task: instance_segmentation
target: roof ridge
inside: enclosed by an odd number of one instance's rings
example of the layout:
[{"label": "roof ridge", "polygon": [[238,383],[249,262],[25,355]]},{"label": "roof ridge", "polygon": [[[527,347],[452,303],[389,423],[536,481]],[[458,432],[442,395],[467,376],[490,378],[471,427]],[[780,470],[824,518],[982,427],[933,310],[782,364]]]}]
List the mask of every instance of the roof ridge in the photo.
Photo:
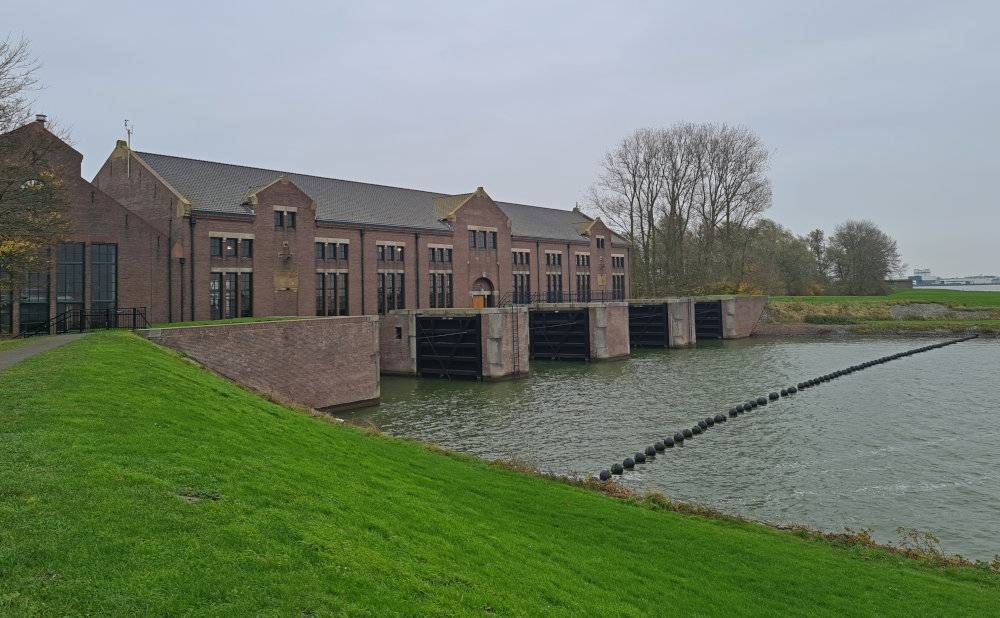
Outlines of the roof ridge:
[{"label": "roof ridge", "polygon": [[346,179],[294,171],[282,170],[266,167],[259,167],[248,165],[188,157],[134,150],[138,155],[150,155],[218,165],[262,171],[278,174],[302,176],[324,180],[331,180],[341,182],[375,186],[384,188],[425,193],[430,195],[451,197],[468,193],[449,193],[391,185],[381,183]]}]

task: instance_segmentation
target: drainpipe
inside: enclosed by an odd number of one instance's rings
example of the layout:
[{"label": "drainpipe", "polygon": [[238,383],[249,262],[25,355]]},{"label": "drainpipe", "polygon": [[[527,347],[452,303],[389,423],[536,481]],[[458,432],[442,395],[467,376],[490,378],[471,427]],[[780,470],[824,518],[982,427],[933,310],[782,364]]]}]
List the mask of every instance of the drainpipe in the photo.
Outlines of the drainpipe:
[{"label": "drainpipe", "polygon": [[419,241],[420,235],[416,231],[414,234],[415,244],[414,249],[416,269],[415,280],[416,308],[420,310],[420,281],[421,277],[420,268],[420,258],[421,252],[419,246]]},{"label": "drainpipe", "polygon": [[[541,298],[540,294],[542,289],[541,268],[540,251],[540,242],[536,239],[536,278],[537,294],[536,298],[540,299]],[[529,303],[530,301],[530,292],[529,294]]]},{"label": "drainpipe", "polygon": [[[173,243],[172,232],[168,237],[167,263],[168,269],[168,323],[173,322],[173,314],[172,307],[173,295],[172,274],[173,252]],[[174,224],[171,221],[171,230]],[[183,273],[181,276],[183,281]],[[149,310],[153,310],[151,306]]]},{"label": "drainpipe", "polygon": [[566,245],[567,250],[566,255],[566,272],[568,273],[567,280],[567,288],[570,302],[573,302],[572,284],[576,271],[574,267],[571,272],[571,246],[569,242]]},{"label": "drainpipe", "polygon": [[360,250],[361,276],[361,301],[362,315],[366,315],[365,300],[366,297],[365,288],[366,279],[365,274],[365,264],[367,253],[365,247],[365,232],[364,228],[360,228]]},{"label": "drainpipe", "polygon": [[190,242],[190,310],[191,320],[195,319],[196,296],[195,275],[195,231],[196,219],[192,212],[189,216]]},{"label": "drainpipe", "polygon": [[184,277],[184,270],[185,260],[184,256],[179,258],[180,270],[180,277],[181,285],[179,286],[180,298],[180,321],[183,322],[184,320],[184,287],[183,283]]}]

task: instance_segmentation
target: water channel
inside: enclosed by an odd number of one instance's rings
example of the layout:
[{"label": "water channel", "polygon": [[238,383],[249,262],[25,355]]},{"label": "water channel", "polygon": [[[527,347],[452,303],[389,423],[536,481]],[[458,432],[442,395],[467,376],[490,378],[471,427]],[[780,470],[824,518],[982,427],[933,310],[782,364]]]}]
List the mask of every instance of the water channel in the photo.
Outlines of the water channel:
[{"label": "water channel", "polygon": [[[937,534],[943,551],[986,560],[1000,553],[1000,418],[996,415],[1000,394],[1000,341],[981,338],[880,365],[808,390],[728,422],[624,475],[619,481],[635,489],[655,489],[675,498],[762,520],[786,524],[799,523],[827,531],[869,528],[880,541],[896,541],[896,527],[915,528]],[[693,349],[636,351],[629,360],[608,363],[532,362],[530,378],[498,383],[406,378],[384,378],[382,404],[347,416],[352,422],[375,425],[387,433],[432,442],[490,459],[517,457],[543,470],[574,475],[593,473],[710,414],[723,413],[738,402],[856,363],[939,340],[863,338],[839,341],[797,338],[707,342]]]}]

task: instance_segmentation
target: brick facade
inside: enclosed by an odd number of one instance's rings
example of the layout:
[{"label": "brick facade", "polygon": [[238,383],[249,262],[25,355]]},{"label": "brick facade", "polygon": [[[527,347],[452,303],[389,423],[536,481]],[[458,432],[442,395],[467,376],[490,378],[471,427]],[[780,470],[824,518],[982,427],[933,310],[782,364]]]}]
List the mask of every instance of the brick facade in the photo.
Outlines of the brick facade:
[{"label": "brick facade", "polygon": [[372,403],[380,398],[378,319],[373,316],[358,316],[223,324],[155,329],[139,332],[151,340],[179,351],[225,377],[278,401],[319,409],[336,409]]},{"label": "brick facade", "polygon": [[[46,249],[50,262],[48,269],[47,318],[55,318],[62,308],[90,312],[96,305],[94,268],[95,246],[110,246],[117,257],[114,270],[113,305],[122,308],[145,308],[149,322],[168,321],[168,298],[171,291],[167,285],[167,273],[171,266],[169,238],[141,215],[125,207],[98,187],[81,177],[82,154],[46,130],[43,122],[34,122],[18,129],[11,135],[19,139],[32,140],[45,148],[49,164],[64,185],[69,201],[68,217],[70,225],[64,243],[78,247],[81,260],[76,278],[79,293],[69,297],[64,293],[61,298],[57,247]],[[20,284],[12,292],[12,334],[20,333],[23,320],[21,299],[26,285]]]},{"label": "brick facade", "polygon": [[[588,274],[593,298],[612,299],[614,275],[621,276],[621,297],[628,297],[628,248],[612,244],[613,234],[600,220],[591,220],[579,231],[579,239],[568,242],[512,236],[510,219],[481,187],[471,194],[451,197],[441,203],[441,219],[447,222],[451,232],[354,225],[336,225],[316,220],[316,204],[285,176],[266,187],[248,191],[247,204],[254,214],[228,214],[195,210],[185,198],[120,142],[93,182],[144,214],[173,235],[175,255],[186,255],[185,308],[175,303],[177,320],[211,319],[209,292],[212,271],[253,270],[253,316],[316,315],[316,273],[346,272],[349,315],[373,314],[394,309],[431,309],[431,273],[450,276],[452,308],[475,307],[478,295],[486,306],[512,302],[514,272],[529,274],[530,293],[545,294],[548,273],[560,273],[564,301],[578,301],[578,274]],[[211,236],[253,235],[254,255],[247,261],[210,258]],[[313,249],[317,239],[345,241],[350,247],[348,260],[316,260]],[[379,303],[379,276],[402,276],[403,303]],[[297,211],[296,231],[275,230],[273,211],[288,207]],[[447,263],[431,262],[430,248],[446,246],[452,259]],[[380,260],[379,246],[401,248],[403,260]],[[488,233],[488,246],[470,247],[469,231]],[[529,251],[529,264],[514,264],[513,249]],[[561,253],[559,266],[546,265],[546,251]],[[587,264],[578,265],[576,254],[587,255]],[[193,300],[189,270],[194,262]]]},{"label": "brick facade", "polygon": [[[286,176],[277,174],[264,186],[247,186],[241,209],[217,209],[201,195],[196,204],[120,140],[91,183],[80,177],[81,155],[35,122],[17,130],[51,139],[65,179],[73,189],[72,230],[68,242],[84,242],[87,257],[93,244],[108,243],[117,245],[117,307],[146,307],[150,323],[171,322],[249,316],[369,315],[396,309],[422,309],[444,306],[462,308],[508,304],[515,299],[514,275],[521,276],[522,294],[545,295],[547,275],[558,272],[564,301],[583,300],[579,275],[587,275],[594,298],[609,299],[616,293],[613,274],[621,275],[621,295],[627,296],[628,249],[612,245],[613,233],[600,221],[577,216],[579,229],[560,230],[574,239],[569,241],[513,236],[511,219],[481,187],[467,195],[443,197],[435,206],[441,230],[328,222],[317,218],[317,207],[312,198]],[[55,265],[50,278],[50,316],[57,313]],[[295,227],[276,225],[275,210],[295,217]],[[334,256],[317,257],[316,242],[335,249]],[[393,247],[401,259],[380,259],[381,247]],[[431,249],[446,249],[450,262],[432,260]],[[527,251],[527,263],[515,263],[513,249]],[[470,232],[485,233],[487,243],[470,243]],[[546,264],[546,252],[559,252],[559,264]],[[234,254],[227,250],[234,243],[239,245]],[[577,262],[577,255],[586,255],[586,262]],[[83,268],[89,281],[90,264]],[[14,325],[20,321],[15,307]]]}]

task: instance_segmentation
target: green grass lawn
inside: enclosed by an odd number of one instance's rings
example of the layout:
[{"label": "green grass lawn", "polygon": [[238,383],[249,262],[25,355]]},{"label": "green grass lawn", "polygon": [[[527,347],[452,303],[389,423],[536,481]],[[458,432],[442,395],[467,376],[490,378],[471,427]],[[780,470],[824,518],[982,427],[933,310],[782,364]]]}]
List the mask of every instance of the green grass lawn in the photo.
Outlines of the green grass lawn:
[{"label": "green grass lawn", "polygon": [[952,307],[1000,307],[1000,292],[926,289],[912,289],[910,290],[900,290],[884,296],[774,296],[770,297],[770,302],[786,303],[795,302],[824,304],[833,303],[902,303],[925,302],[939,303]]},{"label": "green grass lawn", "polygon": [[127,332],[91,334],[0,373],[0,615],[250,615],[455,615],[721,615],[995,615],[1000,603],[1000,576],[982,569],[936,566],[858,545],[840,545],[756,525],[687,515],[614,499],[574,486],[502,469],[468,457],[444,455],[414,443],[381,437],[267,402]]}]

